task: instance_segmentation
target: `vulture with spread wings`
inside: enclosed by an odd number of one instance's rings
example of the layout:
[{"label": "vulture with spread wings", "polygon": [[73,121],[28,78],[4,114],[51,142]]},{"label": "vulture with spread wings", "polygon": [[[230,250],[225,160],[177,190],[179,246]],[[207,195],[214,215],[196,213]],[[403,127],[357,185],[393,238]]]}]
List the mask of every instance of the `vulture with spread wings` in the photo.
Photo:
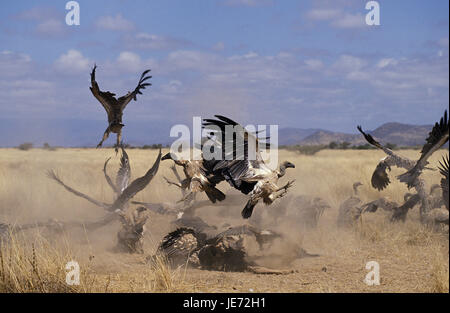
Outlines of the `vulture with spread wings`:
[{"label": "vulture with spread wings", "polygon": [[449,210],[449,157],[448,155],[445,157],[443,157],[443,160],[439,162],[440,164],[439,170],[443,177],[441,179],[442,196],[447,210]]},{"label": "vulture with spread wings", "polygon": [[141,90],[146,88],[147,86],[151,86],[151,83],[145,82],[153,76],[146,76],[150,71],[150,69],[143,72],[136,88],[132,91],[121,97],[117,98],[115,94],[108,91],[104,92],[100,90],[95,78],[96,66],[95,64],[91,74],[91,85],[90,89],[95,98],[100,102],[106,111],[108,116],[108,126],[104,133],[103,138],[97,146],[97,148],[102,146],[103,142],[108,138],[110,132],[116,133],[117,135],[116,153],[121,141],[121,137],[122,127],[125,126],[122,122],[122,117],[124,109],[131,100],[136,100],[137,94],[142,94]]},{"label": "vulture with spread wings", "polygon": [[120,161],[120,166],[116,178],[116,183],[114,183],[110,177],[107,172],[107,165],[111,158],[109,158],[105,161],[103,170],[105,178],[108,184],[111,188],[116,194],[118,197],[128,185],[131,177],[131,172],[130,163],[128,155],[121,144],[122,155]]},{"label": "vulture with spread wings", "polygon": [[449,141],[449,124],[447,115],[447,111],[445,111],[444,116],[440,120],[440,122],[435,124],[427,139],[425,144],[422,149],[421,156],[412,169],[398,177],[401,182],[407,183],[408,187],[409,188],[413,187],[416,181],[417,177],[419,177],[425,167],[428,163],[428,158],[436,151],[442,147],[445,143]]},{"label": "vulture with spread wings", "polygon": [[[391,171],[391,166],[396,166],[407,170],[407,172],[397,177],[401,182],[407,183],[408,188],[414,187],[417,191],[417,195],[413,197],[402,205],[394,210],[393,220],[397,219],[398,215],[403,221],[406,216],[407,211],[417,203],[421,203],[420,211],[422,222],[430,218],[429,212],[433,209],[431,203],[429,195],[425,187],[425,182],[420,176],[424,169],[431,169],[425,166],[428,164],[427,159],[436,151],[446,143],[449,139],[449,127],[447,115],[447,111],[445,111],[443,116],[440,120],[440,122],[435,124],[427,139],[425,144],[422,149],[421,156],[417,162],[398,155],[391,150],[383,146],[378,142],[369,134],[365,133],[359,125],[357,128],[363,134],[366,140],[372,145],[384,151],[387,155],[377,166],[372,176],[372,186],[378,190],[382,190],[388,186],[390,182],[387,171]],[[449,200],[445,198],[445,182],[441,183],[443,191],[444,202]],[[441,164],[445,173],[445,165]],[[435,219],[436,222],[442,222],[439,220]],[[448,215],[446,220],[448,223]]]},{"label": "vulture with spread wings", "polygon": [[68,191],[78,196],[83,198],[96,205],[103,208],[109,212],[124,211],[130,200],[147,186],[156,174],[158,170],[161,159],[161,150],[160,150],[156,160],[153,165],[145,174],[145,175],[134,180],[129,184],[128,184],[130,176],[129,162],[124,163],[124,160],[128,160],[128,155],[122,155],[121,166],[119,170],[117,179],[118,183],[116,187],[111,181],[110,187],[114,186],[115,188],[117,197],[113,203],[111,204],[98,201],[87,195],[65,184],[53,170],[47,171],[47,176],[62,186]]},{"label": "vulture with spread wings", "polygon": [[361,126],[357,126],[357,128],[363,135],[368,143],[385,152],[387,156],[380,160],[380,161],[372,175],[371,181],[372,187],[380,191],[386,188],[390,183],[390,179],[388,175],[388,171],[391,171],[391,166],[395,166],[409,170],[414,167],[414,161],[402,156],[400,156],[395,153],[390,149],[382,145],[377,141],[369,134],[363,131]]},{"label": "vulture with spread wings", "polygon": [[[221,152],[220,158],[211,157],[211,160],[204,160],[203,164],[208,170],[216,176],[226,180],[231,186],[245,194],[251,195],[241,214],[244,219],[250,218],[255,205],[262,199],[264,203],[268,205],[274,202],[278,198],[282,197],[292,185],[294,181],[290,181],[285,185],[279,188],[277,185],[278,179],[284,176],[286,168],[295,168],[294,164],[286,161],[281,164],[278,170],[271,169],[263,160],[260,149],[262,147],[270,148],[270,144],[257,137],[257,133],[251,133],[239,124],[229,118],[219,115],[215,115],[216,119],[203,119],[203,128],[209,132],[208,136],[212,150]],[[205,151],[203,151],[203,156],[205,159]]]},{"label": "vulture with spread wings", "polygon": [[[203,164],[203,160],[187,160],[183,159],[176,154],[171,152],[169,152],[160,159],[163,160],[172,160],[177,165],[182,167],[186,178],[180,182],[179,187],[183,190],[189,190],[189,193],[186,194],[181,201],[194,197],[196,192],[204,191],[207,196],[212,203],[216,203],[216,201],[223,201],[225,198],[225,194],[215,187],[218,182],[221,182],[210,178],[214,176],[209,175],[208,171]],[[173,184],[169,181],[170,184]]]}]

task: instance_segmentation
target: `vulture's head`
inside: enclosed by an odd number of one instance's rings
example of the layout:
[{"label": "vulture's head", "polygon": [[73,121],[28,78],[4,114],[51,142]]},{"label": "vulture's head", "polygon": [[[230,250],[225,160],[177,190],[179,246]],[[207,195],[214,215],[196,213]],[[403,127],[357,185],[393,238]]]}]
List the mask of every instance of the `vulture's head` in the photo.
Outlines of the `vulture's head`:
[{"label": "vulture's head", "polygon": [[281,165],[282,167],[287,168],[295,168],[295,165],[292,163],[288,161],[284,161]]},{"label": "vulture's head", "polygon": [[405,202],[409,200],[413,195],[414,194],[409,193],[405,193],[404,198],[404,200]]},{"label": "vulture's head", "polygon": [[358,192],[358,187],[359,187],[363,185],[361,182],[355,182],[353,185],[353,189],[355,194],[359,193]]},{"label": "vulture's head", "polygon": [[285,175],[286,169],[289,168],[295,168],[295,165],[293,163],[286,161],[284,161],[284,162],[280,164],[278,175],[279,178]]},{"label": "vulture's head", "polygon": [[178,159],[176,155],[170,152],[166,154],[160,159],[163,160],[176,160]]}]

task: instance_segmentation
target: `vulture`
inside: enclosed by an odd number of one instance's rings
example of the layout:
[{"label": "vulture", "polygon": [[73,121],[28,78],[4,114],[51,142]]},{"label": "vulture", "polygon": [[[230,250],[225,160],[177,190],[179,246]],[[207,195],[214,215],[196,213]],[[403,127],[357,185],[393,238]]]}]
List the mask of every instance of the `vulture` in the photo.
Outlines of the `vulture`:
[{"label": "vulture", "polygon": [[131,173],[130,163],[128,155],[121,144],[122,155],[120,161],[120,166],[116,178],[116,183],[114,183],[110,177],[107,172],[107,164],[111,158],[109,158],[105,161],[103,170],[105,178],[108,184],[115,193],[119,196],[129,184]]},{"label": "vulture", "polygon": [[405,222],[408,211],[421,202],[421,196],[418,194],[414,194],[406,193],[404,197],[404,203],[400,206],[393,208],[393,213],[391,217],[391,222],[396,222],[400,221]]},{"label": "vulture", "polygon": [[294,196],[284,217],[292,221],[296,220],[303,228],[313,228],[317,227],[319,220],[323,213],[326,209],[330,209],[330,205],[326,201],[319,197],[303,195]]},{"label": "vulture", "polygon": [[440,164],[439,170],[442,176],[440,184],[442,189],[442,196],[447,210],[449,210],[449,157],[448,155],[445,157],[443,157],[442,161],[439,162]]},{"label": "vulture", "polygon": [[[54,180],[68,191],[87,200],[92,203],[110,212],[123,211],[128,203],[134,196],[148,185],[158,171],[161,158],[161,151],[160,149],[157,159],[151,168],[147,171],[145,175],[136,179],[130,184],[126,183],[123,189],[118,195],[115,201],[111,204],[98,201],[87,195],[76,190],[65,184],[53,170],[48,171],[47,175],[50,179]],[[128,182],[130,172],[128,168],[130,162],[126,161],[126,163],[121,163],[121,167],[118,176],[119,177],[118,182],[121,182],[115,188],[120,191],[119,187],[124,182]],[[126,154],[126,158],[122,154],[122,160],[129,160]]]},{"label": "vulture", "polygon": [[[203,166],[203,159],[197,160],[186,160],[182,159],[174,153],[170,152],[163,156],[161,160],[165,160],[169,159],[174,161],[175,164],[182,167],[185,175],[187,179],[181,180],[180,187],[184,190],[188,189],[190,192],[180,201],[183,201],[192,196],[197,192],[204,191],[209,199],[212,203],[216,203],[216,201],[222,201],[225,199],[225,195],[220,190],[215,187],[216,182],[210,180],[207,169]],[[172,183],[168,181],[170,185]]]},{"label": "vulture", "polygon": [[398,177],[400,181],[406,183],[409,188],[413,187],[417,179],[420,175],[425,167],[428,163],[428,158],[436,151],[449,141],[449,124],[446,110],[443,117],[441,118],[439,123],[437,122],[434,126],[429,134],[425,144],[422,149],[420,159],[415,163],[414,167]]},{"label": "vulture", "polygon": [[361,207],[361,212],[364,213],[369,212],[373,213],[377,211],[378,207],[386,211],[392,211],[399,205],[395,202],[389,200],[383,197],[379,198],[379,199],[369,202],[365,204]]},{"label": "vulture", "polygon": [[383,146],[370,135],[363,131],[361,126],[356,127],[370,144],[384,151],[387,155],[377,166],[372,176],[372,186],[378,190],[382,190],[388,186],[390,182],[387,172],[393,165],[407,170],[407,172],[397,177],[401,182],[407,183],[408,188],[414,187],[418,193],[414,196],[409,201],[405,202],[402,206],[394,210],[394,214],[391,220],[403,220],[408,210],[418,203],[421,203],[420,212],[422,222],[429,221],[433,221],[439,223],[444,222],[448,223],[448,218],[445,222],[441,217],[437,219],[428,213],[433,209],[432,204],[428,193],[425,188],[425,181],[419,176],[424,169],[431,169],[426,167],[428,163],[427,159],[437,150],[449,140],[449,126],[446,110],[439,123],[436,123],[426,140],[421,152],[421,156],[418,161],[414,161],[396,154],[391,150]]},{"label": "vulture", "polygon": [[89,201],[94,204],[103,208],[108,212],[103,218],[97,221],[85,223],[71,223],[76,226],[81,226],[88,230],[94,230],[104,226],[114,221],[119,220],[122,226],[117,235],[117,248],[121,251],[132,253],[143,253],[143,238],[145,230],[144,226],[148,219],[147,208],[142,206],[135,209],[127,210],[129,201],[139,192],[145,188],[156,174],[159,167],[161,156],[161,149],[154,164],[147,172],[144,176],[136,179],[129,184],[130,170],[128,156],[122,147],[121,165],[117,177],[116,184],[113,183],[106,171],[106,166],[108,159],[105,163],[104,168],[105,177],[111,187],[116,193],[116,200],[111,204],[98,201],[80,192],[65,184],[57,175],[54,171],[48,171],[47,175],[70,192]]},{"label": "vulture", "polygon": [[371,181],[372,187],[380,191],[385,189],[390,183],[390,180],[387,171],[391,171],[391,166],[395,166],[409,170],[414,167],[414,161],[411,160],[405,157],[400,156],[395,153],[390,149],[382,145],[377,141],[369,134],[364,132],[361,126],[357,126],[357,128],[363,135],[368,142],[368,143],[385,152],[388,155],[382,159],[381,159],[374,172],[372,176]]},{"label": "vulture", "polygon": [[145,76],[151,71],[149,69],[143,72],[139,80],[137,87],[132,92],[128,92],[126,95],[116,98],[115,94],[108,91],[104,92],[100,90],[95,78],[96,68],[95,64],[90,75],[91,75],[91,85],[90,89],[95,98],[100,102],[106,111],[108,116],[108,126],[105,131],[102,139],[97,146],[97,148],[101,147],[103,143],[108,137],[111,131],[112,132],[117,134],[117,143],[115,147],[116,153],[118,150],[119,145],[120,147],[122,127],[125,126],[122,122],[122,117],[124,109],[131,100],[137,100],[136,98],[138,94],[142,94],[141,90],[146,88],[147,86],[151,86],[151,83],[145,82],[153,76]]},{"label": "vulture", "polygon": [[[219,115],[215,115],[216,119],[203,119],[203,128],[209,132],[208,139],[213,143],[211,147],[215,151],[220,151],[221,157],[218,159],[213,158],[210,160],[203,161],[204,166],[219,180],[225,180],[234,188],[251,197],[247,203],[241,214],[244,219],[250,218],[256,204],[262,199],[266,205],[270,205],[278,198],[282,197],[287,193],[287,189],[292,186],[294,181],[290,181],[285,185],[279,188],[277,185],[278,179],[285,175],[286,168],[293,168],[296,166],[288,161],[282,162],[278,170],[274,170],[268,167],[263,160],[260,149],[262,147],[270,148],[270,144],[261,140],[247,130],[236,122],[226,117]],[[225,133],[231,130],[234,132],[233,136]]]},{"label": "vulture", "polygon": [[358,188],[364,184],[359,182],[355,182],[352,187],[353,187],[353,195],[347,199],[340,205],[338,213],[337,222],[338,227],[350,226],[360,217],[361,211],[361,205],[362,201],[358,195]]},{"label": "vulture", "polygon": [[236,236],[243,235],[254,236],[255,239],[258,245],[260,250],[263,250],[265,244],[270,244],[273,240],[284,237],[279,233],[269,230],[261,230],[251,225],[244,224],[246,225],[231,227],[215,236],[215,240],[219,240],[227,236]]},{"label": "vulture", "polygon": [[[188,264],[210,270],[231,271],[249,271],[257,273],[276,274],[282,274],[278,271],[265,268],[261,268],[251,259],[258,259],[258,257],[248,257],[244,242],[244,238],[249,237],[255,239],[261,250],[265,244],[273,242],[272,241],[283,236],[269,230],[261,230],[255,227],[248,225],[242,225],[240,226],[232,227],[216,235],[209,235],[205,233],[189,227],[180,227],[175,230],[164,237],[158,248],[157,253],[167,257],[171,264],[175,266],[184,265]],[[316,254],[309,254],[303,248],[298,248],[293,251],[293,259],[319,256]],[[274,259],[284,259],[286,255],[272,254],[267,257]],[[259,269],[264,269],[264,272],[260,272]]]}]

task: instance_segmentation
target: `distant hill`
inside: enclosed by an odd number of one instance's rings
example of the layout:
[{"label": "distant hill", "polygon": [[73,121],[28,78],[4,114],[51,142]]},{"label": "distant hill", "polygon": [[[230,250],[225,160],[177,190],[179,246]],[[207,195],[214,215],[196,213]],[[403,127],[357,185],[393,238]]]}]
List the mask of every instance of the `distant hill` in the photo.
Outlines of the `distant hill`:
[{"label": "distant hill", "polygon": [[294,145],[298,143],[307,137],[321,130],[319,129],[309,129],[289,128],[283,128],[279,130],[279,140],[283,142],[279,144],[286,145]]},{"label": "distant hill", "polygon": [[[6,134],[0,143],[0,147],[14,147],[26,142],[30,142],[37,146],[42,146],[46,141],[52,146],[77,147],[95,147],[103,134],[106,127],[106,121],[66,119],[12,119],[0,118],[0,133]],[[366,144],[363,138],[355,129],[355,133],[344,133],[321,129],[279,128],[279,145],[327,145],[333,141],[338,143],[349,142],[353,145]],[[169,137],[170,127],[165,121],[154,121],[150,122],[144,121],[125,121],[124,138],[126,143],[133,145],[170,144],[177,139]],[[382,143],[391,143],[400,146],[409,146],[422,145],[433,125],[412,125],[397,123],[387,123],[369,132]],[[106,146],[114,145],[115,139],[115,134],[111,134],[110,138],[105,142]]]},{"label": "distant hill", "polygon": [[[367,131],[371,134],[378,140],[383,143],[389,143],[401,146],[415,146],[424,144],[425,140],[432,128],[432,125],[411,125],[392,122],[390,123],[386,123],[372,131]],[[291,145],[295,144],[304,145],[327,145],[332,142],[348,142],[354,145],[358,145],[366,143],[361,134],[357,133],[353,134],[336,132],[325,130],[316,130],[311,134],[304,137],[302,135],[311,130],[305,130],[291,128],[286,133],[284,128],[279,131],[279,145]],[[296,132],[300,135],[296,138],[295,138]]]}]

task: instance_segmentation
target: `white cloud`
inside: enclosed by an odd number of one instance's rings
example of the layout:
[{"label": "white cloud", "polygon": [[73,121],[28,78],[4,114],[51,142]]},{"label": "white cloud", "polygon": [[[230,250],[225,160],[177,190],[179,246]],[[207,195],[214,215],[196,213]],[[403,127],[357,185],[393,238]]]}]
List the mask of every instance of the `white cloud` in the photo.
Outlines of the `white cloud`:
[{"label": "white cloud", "polygon": [[332,25],[339,28],[355,28],[366,27],[365,17],[361,14],[360,13],[356,14],[352,14],[346,13],[341,16],[333,20],[331,24]]},{"label": "white cloud", "polygon": [[225,48],[225,44],[222,42],[218,42],[214,45],[213,45],[212,49],[216,51],[223,51]]},{"label": "white cloud", "polygon": [[314,9],[307,12],[307,17],[313,20],[328,20],[339,17],[341,15],[341,11],[336,9]]},{"label": "white cloud", "polygon": [[394,66],[398,64],[398,63],[399,62],[392,58],[383,58],[378,62],[376,66],[379,68],[383,68],[391,65]]},{"label": "white cloud", "polygon": [[[339,120],[326,127],[332,128],[362,118],[376,106],[377,111],[387,115],[400,106],[410,106],[409,116],[425,107],[438,107],[448,103],[448,59],[435,57],[393,58],[388,56],[381,58],[348,54],[338,55],[315,55],[304,59],[302,54],[279,52],[272,55],[262,55],[252,51],[229,57],[216,53],[184,49],[173,51],[156,59],[144,57],[133,50],[123,51],[111,58],[99,60],[98,79],[101,87],[121,95],[133,88],[140,73],[150,67],[156,83],[141,97],[152,106],[133,106],[127,109],[127,119],[131,120],[145,116],[167,116],[166,111],[171,110],[178,112],[177,117],[167,117],[173,120],[195,114],[204,116],[221,113],[245,122],[274,120],[281,124],[294,122],[293,116],[304,116],[299,123],[316,120],[326,126],[324,120],[336,114]],[[88,89],[88,75],[93,63],[78,50],[70,50],[58,57],[52,68],[33,70],[30,56],[8,51],[0,52],[0,67],[8,70],[0,72],[0,106],[13,100],[13,89],[24,90],[20,102],[24,105],[36,107],[36,103],[42,104],[42,113],[56,106],[60,109],[51,111],[53,115],[97,114],[102,117],[103,112],[91,104],[95,102]],[[68,84],[63,75],[71,71],[82,72]],[[15,67],[22,73],[26,73],[27,77],[9,77]],[[32,89],[20,88],[21,82],[32,85]],[[10,116],[18,108],[8,107]],[[389,118],[400,120],[399,115],[391,114]],[[7,85],[8,81],[14,81],[17,87]],[[51,83],[39,85],[39,80]],[[78,110],[73,109],[75,102]]]},{"label": "white cloud", "polygon": [[318,70],[322,69],[324,65],[322,61],[318,59],[309,59],[304,61],[306,65],[307,65],[309,69],[314,70]]},{"label": "white cloud", "polygon": [[54,19],[49,19],[39,23],[36,27],[36,32],[40,35],[54,37],[59,37],[64,35],[65,33],[65,27],[61,21],[62,20]]},{"label": "white cloud", "polygon": [[0,52],[0,65],[2,76],[20,76],[26,73],[30,70],[31,66],[31,58],[28,54],[18,53],[11,51],[5,50]]},{"label": "white cloud", "polygon": [[42,21],[46,19],[54,18],[58,16],[58,14],[53,8],[35,7],[21,12],[15,16],[15,18],[23,20],[29,20]]},{"label": "white cloud", "polygon": [[249,52],[243,55],[234,55],[228,58],[230,60],[234,60],[249,59],[253,58],[258,57],[258,54],[252,51]]},{"label": "white cloud", "polygon": [[133,72],[140,71],[147,68],[154,68],[156,64],[156,61],[152,59],[142,60],[140,56],[133,52],[125,51],[120,53],[116,61],[117,64],[119,68],[123,71]]},{"label": "white cloud", "polygon": [[168,83],[161,86],[161,90],[163,93],[170,94],[176,94],[180,92],[182,90],[183,84],[181,81],[177,80],[172,80]]},{"label": "white cloud", "polygon": [[345,11],[339,8],[315,8],[317,9],[312,9],[306,13],[306,16],[309,20],[314,21],[328,22],[330,26],[337,28],[358,28],[367,26],[365,22],[365,17],[360,13],[353,14]]},{"label": "white cloud", "polygon": [[56,60],[54,64],[56,69],[67,74],[83,72],[84,71],[88,71],[93,62],[87,58],[83,56],[81,52],[74,49],[70,49],[67,53],[63,54]]},{"label": "white cloud", "polygon": [[184,40],[163,36],[141,32],[134,35],[128,35],[123,37],[123,41],[128,49],[154,50],[167,50],[179,48],[190,44],[190,42]]},{"label": "white cloud", "polygon": [[105,30],[120,31],[130,31],[134,29],[135,28],[134,23],[131,22],[124,18],[121,14],[117,14],[116,16],[105,16],[101,17],[97,20],[95,24],[97,28]]},{"label": "white cloud", "polygon": [[169,53],[167,60],[168,64],[171,70],[178,70],[193,69],[198,71],[200,70],[204,71],[211,68],[215,62],[216,57],[215,55],[198,51],[184,50],[180,50]]},{"label": "white cloud", "polygon": [[351,72],[360,70],[366,63],[367,62],[362,59],[351,55],[341,55],[332,66],[333,69],[340,71],[347,72]]}]

